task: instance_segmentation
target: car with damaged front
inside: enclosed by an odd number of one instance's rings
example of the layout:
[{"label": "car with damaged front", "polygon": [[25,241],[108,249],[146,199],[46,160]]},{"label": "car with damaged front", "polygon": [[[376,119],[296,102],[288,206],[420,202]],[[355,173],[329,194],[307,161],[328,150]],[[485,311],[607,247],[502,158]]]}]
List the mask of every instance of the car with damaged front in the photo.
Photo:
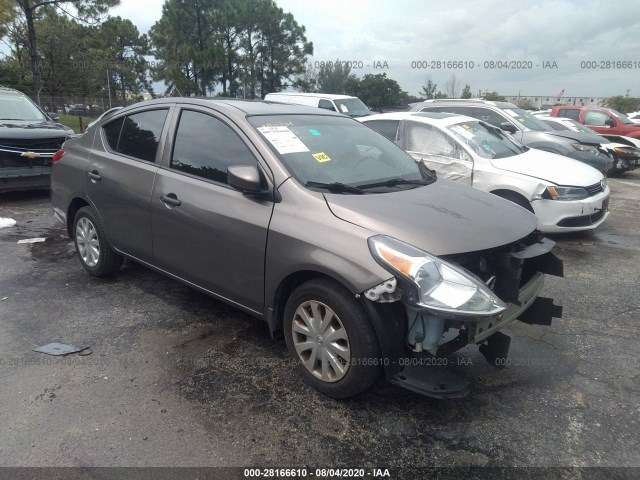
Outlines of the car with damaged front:
[{"label": "car with damaged front", "polygon": [[48,189],[50,181],[51,161],[53,154],[59,150],[64,142],[74,134],[73,130],[55,121],[43,111],[25,95],[17,90],[0,87],[0,192],[29,189]]},{"label": "car with damaged front", "polygon": [[303,378],[322,393],[335,398],[351,397],[371,387],[380,377],[428,396],[453,397],[466,394],[467,381],[408,360],[447,356],[469,344],[477,345],[492,363],[508,355],[509,337],[501,331],[517,320],[546,325],[562,311],[551,299],[539,298],[545,274],[562,275],[562,263],[552,252],[553,243],[538,232],[536,216],[498,197],[436,176],[397,146],[352,118],[311,107],[248,101],[169,98],[139,103],[121,110],[93,125],[81,137],[70,139],[54,157],[52,180],[52,210],[74,240],[81,265],[93,276],[115,275],[125,256],[266,321],[272,336],[284,335],[288,351]]},{"label": "car with damaged front", "polygon": [[397,112],[370,116],[359,120],[366,125],[384,135],[440,176],[489,192],[511,201],[536,214],[538,218],[538,229],[546,233],[556,233],[595,229],[607,219],[610,190],[602,173],[579,161],[552,153],[526,147],[502,130],[489,124],[470,117],[446,113],[412,112]]}]

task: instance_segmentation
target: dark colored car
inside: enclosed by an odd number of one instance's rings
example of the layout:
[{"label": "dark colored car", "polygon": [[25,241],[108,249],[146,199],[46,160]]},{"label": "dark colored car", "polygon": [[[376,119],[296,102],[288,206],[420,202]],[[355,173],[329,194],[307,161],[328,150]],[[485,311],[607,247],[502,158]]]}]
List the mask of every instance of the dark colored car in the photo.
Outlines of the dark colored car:
[{"label": "dark colored car", "polygon": [[73,135],[73,130],[54,121],[47,115],[24,94],[16,90],[0,87],[0,192],[27,189],[49,188],[52,156],[59,150],[66,139]]},{"label": "dark colored car", "polygon": [[621,135],[633,138],[640,138],[640,124],[634,122],[625,115],[610,108],[586,106],[556,106],[552,110],[550,115],[554,117],[564,117],[573,119],[586,126],[603,135]]},{"label": "dark colored car", "polygon": [[510,133],[519,142],[526,146],[566,156],[583,162],[595,168],[604,174],[612,168],[614,159],[597,150],[602,140],[596,135],[589,135],[577,132],[561,132],[555,131],[543,122],[528,112],[519,108],[515,105],[507,102],[497,102],[473,99],[442,99],[440,100],[429,100],[413,104],[411,111],[455,113],[479,119]]},{"label": "dark colored car", "polygon": [[537,233],[535,216],[517,205],[490,194],[438,178],[387,139],[351,118],[317,108],[261,102],[172,98],[145,102],[122,109],[92,126],[81,136],[67,141],[53,166],[52,197],[54,212],[73,238],[83,267],[94,276],[115,274],[126,256],[266,321],[273,335],[284,333],[288,350],[305,380],[330,397],[348,397],[367,389],[383,373],[388,380],[423,394],[444,397],[465,395],[466,381],[426,366],[425,358],[445,357],[468,344],[477,344],[490,362],[506,357],[511,339],[500,331],[516,319],[547,325],[562,312],[550,299],[537,298],[546,273],[562,275],[562,264],[550,250],[554,244]]}]

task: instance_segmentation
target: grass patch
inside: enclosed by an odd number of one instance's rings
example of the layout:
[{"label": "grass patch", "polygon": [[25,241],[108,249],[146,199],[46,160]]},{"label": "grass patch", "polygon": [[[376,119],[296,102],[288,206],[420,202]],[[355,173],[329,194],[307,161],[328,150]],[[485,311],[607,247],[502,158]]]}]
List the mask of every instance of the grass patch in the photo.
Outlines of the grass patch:
[{"label": "grass patch", "polygon": [[[81,133],[79,116],[62,114],[58,114],[59,118],[59,122],[63,124],[72,128],[75,133]],[[82,122],[83,128],[86,129],[87,125],[97,117],[92,117],[82,116]]]}]

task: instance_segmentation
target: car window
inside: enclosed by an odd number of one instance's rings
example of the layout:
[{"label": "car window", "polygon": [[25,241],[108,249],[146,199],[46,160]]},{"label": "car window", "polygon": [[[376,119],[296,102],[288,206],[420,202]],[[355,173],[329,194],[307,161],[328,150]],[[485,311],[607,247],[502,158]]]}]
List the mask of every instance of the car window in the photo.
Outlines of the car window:
[{"label": "car window", "polygon": [[487,108],[474,108],[471,116],[478,119],[486,122],[496,127],[500,128],[501,123],[508,122],[508,119],[496,112]]},{"label": "car window", "polygon": [[548,131],[549,127],[542,121],[529,113],[529,112],[519,108],[508,107],[501,110],[517,122],[514,123],[524,126],[529,129],[539,131]]},{"label": "car window", "polygon": [[104,125],[103,129],[105,133],[106,142],[111,150],[116,151],[120,134],[124,120],[124,116],[120,118],[115,120]]},{"label": "car window", "polygon": [[396,140],[397,133],[399,122],[399,120],[377,120],[373,121],[369,121],[364,124],[366,125],[387,138],[392,141]]},{"label": "car window", "polygon": [[406,148],[408,151],[424,153],[452,158],[460,158],[461,152],[460,147],[448,136],[436,128],[425,124],[409,121],[406,124],[404,133],[406,141]]},{"label": "car window", "polygon": [[585,118],[585,125],[601,126],[605,126],[605,121],[609,119],[609,115],[605,113],[596,111],[587,111]]},{"label": "car window", "polygon": [[560,109],[558,115],[559,116],[572,119],[574,120],[578,120],[579,118],[580,110],[578,109]]},{"label": "car window", "polygon": [[440,106],[438,107],[425,107],[420,111],[427,112],[451,113],[455,114],[471,116],[471,107],[455,106]]},{"label": "car window", "polygon": [[[249,117],[249,121],[289,172],[304,185],[308,182],[314,182],[327,184],[340,183],[355,186],[398,178],[421,181],[429,176],[413,158],[396,145],[363,124],[345,116],[305,115],[261,115]],[[383,192],[367,190],[367,194]],[[415,185],[409,185],[405,188],[415,188]],[[401,187],[392,187],[392,191]]]},{"label": "car window", "polygon": [[450,126],[446,129],[463,144],[468,146],[477,154],[485,158],[492,159],[512,157],[520,154],[528,150],[521,145],[515,142],[511,136],[506,134],[498,127],[493,127],[485,123],[478,121],[469,121]]},{"label": "car window", "polygon": [[139,159],[151,162],[155,161],[156,155],[161,133],[168,113],[168,109],[161,109],[137,113],[132,115],[126,116],[115,151],[119,153]]},{"label": "car window", "polygon": [[347,99],[341,99],[335,100],[335,103],[338,108],[339,112],[352,117],[360,117],[367,116],[371,114],[371,112],[368,108],[360,99],[356,98],[351,98]]},{"label": "car window", "polygon": [[336,110],[331,101],[324,99],[320,99],[318,104],[319,108],[328,109],[326,110],[336,111]]},{"label": "car window", "polygon": [[230,127],[220,120],[207,114],[189,110],[182,110],[175,139],[171,161],[171,168],[221,183],[227,183],[227,167],[238,165],[257,165],[257,161],[244,142]]}]

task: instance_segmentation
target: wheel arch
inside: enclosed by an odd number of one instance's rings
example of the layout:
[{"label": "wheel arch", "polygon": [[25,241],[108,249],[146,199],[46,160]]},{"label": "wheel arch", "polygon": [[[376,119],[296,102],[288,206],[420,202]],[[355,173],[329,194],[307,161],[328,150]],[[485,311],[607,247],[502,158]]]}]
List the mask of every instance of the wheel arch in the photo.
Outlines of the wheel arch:
[{"label": "wheel arch", "polygon": [[90,206],[90,203],[81,197],[75,197],[70,203],[66,213],[66,224],[67,232],[70,238],[73,238],[73,226],[76,214],[82,208],[86,206]]},{"label": "wheel arch", "polygon": [[[508,189],[504,188],[501,188],[490,191],[492,192],[489,192],[504,199],[512,201],[533,213],[534,213],[533,208],[529,199],[520,192],[516,190]],[[519,201],[514,201],[515,198]]]}]

